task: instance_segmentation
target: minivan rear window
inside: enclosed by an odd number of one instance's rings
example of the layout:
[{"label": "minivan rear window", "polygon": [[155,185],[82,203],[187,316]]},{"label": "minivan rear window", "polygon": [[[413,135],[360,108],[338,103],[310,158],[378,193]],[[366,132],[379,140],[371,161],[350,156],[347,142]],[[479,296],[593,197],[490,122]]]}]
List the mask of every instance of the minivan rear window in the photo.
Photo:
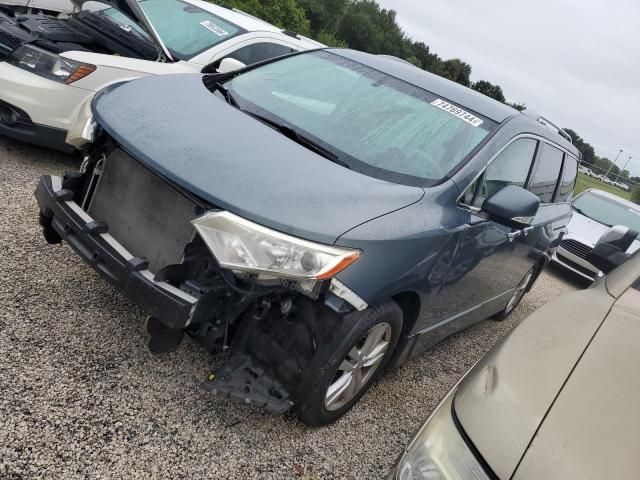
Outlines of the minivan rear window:
[{"label": "minivan rear window", "polygon": [[323,50],[290,57],[241,74],[227,84],[241,109],[260,114],[302,133],[332,152],[350,168],[372,176],[400,183],[423,185],[438,182],[459,165],[489,134],[495,123],[474,113],[453,105],[422,89],[338,55]]}]

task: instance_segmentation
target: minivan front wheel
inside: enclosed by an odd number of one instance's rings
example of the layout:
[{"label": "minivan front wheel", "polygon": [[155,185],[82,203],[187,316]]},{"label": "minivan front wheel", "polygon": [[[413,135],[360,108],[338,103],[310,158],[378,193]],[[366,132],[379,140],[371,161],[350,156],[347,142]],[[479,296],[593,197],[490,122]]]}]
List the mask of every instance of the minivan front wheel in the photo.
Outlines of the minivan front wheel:
[{"label": "minivan front wheel", "polygon": [[322,369],[318,372],[308,372],[317,375],[315,386],[306,399],[297,408],[298,415],[305,424],[316,426],[326,425],[336,420],[346,413],[362,396],[377,377],[391,357],[402,329],[402,311],[395,302],[390,301],[356,314],[355,325],[337,349],[332,353]]}]

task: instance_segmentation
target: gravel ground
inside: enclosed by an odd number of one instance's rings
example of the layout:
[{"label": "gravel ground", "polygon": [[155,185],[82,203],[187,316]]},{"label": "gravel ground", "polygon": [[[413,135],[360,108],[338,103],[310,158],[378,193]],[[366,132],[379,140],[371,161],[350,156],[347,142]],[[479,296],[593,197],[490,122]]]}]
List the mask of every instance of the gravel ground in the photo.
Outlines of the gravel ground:
[{"label": "gravel ground", "polygon": [[0,478],[306,478],[381,478],[388,470],[399,452],[447,391],[472,364],[527,315],[550,299],[579,287],[552,272],[545,272],[508,322],[499,323],[486,321],[452,337],[406,366],[387,373],[349,414],[333,425],[320,429],[305,428],[293,416],[279,416],[210,396],[197,388],[215,361],[188,339],[177,353],[157,357],[147,353],[142,336],[143,313],[106,284],[65,245],[48,247],[41,237],[33,191],[39,175],[75,168],[73,158],[0,138]]}]

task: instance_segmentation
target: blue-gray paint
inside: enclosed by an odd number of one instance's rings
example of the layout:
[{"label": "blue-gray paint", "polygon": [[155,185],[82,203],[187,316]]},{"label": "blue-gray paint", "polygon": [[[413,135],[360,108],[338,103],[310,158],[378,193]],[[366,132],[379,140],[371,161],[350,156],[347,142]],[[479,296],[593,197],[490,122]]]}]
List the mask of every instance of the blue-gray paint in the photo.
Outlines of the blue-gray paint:
[{"label": "blue-gray paint", "polygon": [[457,204],[458,197],[511,139],[522,134],[534,134],[577,154],[577,150],[549,128],[512,109],[468,89],[391,59],[345,50],[331,51],[421,87],[501,124],[498,130],[451,178],[434,187],[424,189],[385,182],[349,170],[326,160],[231,106],[204,88],[200,75],[180,75],[149,78],[110,88],[98,95],[94,103],[94,113],[99,123],[136,158],[184,189],[217,206],[277,230],[313,240],[362,250],[362,257],[339,275],[339,279],[371,305],[406,292],[416,296],[421,306],[416,322],[406,334],[427,333],[411,344],[416,351],[457,330],[486,317],[503,308],[515,286],[533,266],[545,260],[550,247],[558,241],[568,220],[568,206],[560,203],[542,205],[533,221],[534,229],[514,241],[508,237],[515,229],[495,223]]},{"label": "blue-gray paint", "polygon": [[424,195],[421,188],[396,184],[377,179],[349,170],[318,155],[228,104],[205,88],[200,74],[149,77],[100,92],[93,104],[95,118],[103,128],[137,159],[185,189],[217,206],[274,229],[311,240],[332,244],[344,232],[371,219],[414,203]]}]

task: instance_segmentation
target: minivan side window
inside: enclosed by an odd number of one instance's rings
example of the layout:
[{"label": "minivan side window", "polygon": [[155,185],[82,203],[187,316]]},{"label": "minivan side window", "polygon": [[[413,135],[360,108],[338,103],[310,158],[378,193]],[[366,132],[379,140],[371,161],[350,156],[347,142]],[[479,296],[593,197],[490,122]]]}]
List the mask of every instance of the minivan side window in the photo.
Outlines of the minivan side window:
[{"label": "minivan side window", "polygon": [[565,155],[565,165],[559,194],[562,201],[568,201],[573,190],[577,179],[577,175],[578,165],[577,159],[569,155]]},{"label": "minivan side window", "polygon": [[530,138],[522,138],[516,140],[507,146],[491,163],[480,178],[469,187],[462,200],[464,204],[480,208],[487,198],[503,188],[510,185],[525,187],[538,142]]},{"label": "minivan side window", "polygon": [[541,203],[548,203],[552,202],[560,174],[564,152],[559,149],[545,143],[538,158],[532,178],[529,187],[530,191],[539,197]]}]

